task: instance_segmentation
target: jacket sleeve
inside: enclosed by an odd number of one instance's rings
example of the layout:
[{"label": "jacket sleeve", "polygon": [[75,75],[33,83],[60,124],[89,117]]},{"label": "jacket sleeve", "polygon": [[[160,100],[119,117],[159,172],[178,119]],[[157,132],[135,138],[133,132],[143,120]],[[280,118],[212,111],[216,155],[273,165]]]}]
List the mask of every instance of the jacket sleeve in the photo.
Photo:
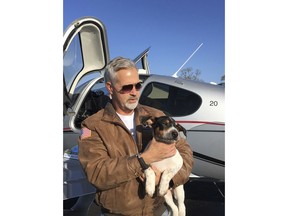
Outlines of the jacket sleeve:
[{"label": "jacket sleeve", "polygon": [[79,146],[79,151],[78,156],[79,160],[82,165],[87,176],[88,181],[101,190],[105,190],[117,187],[121,184],[136,178],[140,176],[143,172],[142,173],[141,167],[135,155],[129,156],[127,155],[114,158],[111,158],[108,153],[107,149],[98,133],[92,129],[88,129],[84,124],[84,128],[82,125],[82,134],[78,140]]},{"label": "jacket sleeve", "polygon": [[194,162],[193,157],[193,153],[192,149],[186,139],[182,138],[177,142],[176,147],[183,159],[183,166],[173,178],[172,180],[173,182],[173,188],[174,188],[182,184],[184,184],[189,180],[189,176],[192,171],[192,169]]}]

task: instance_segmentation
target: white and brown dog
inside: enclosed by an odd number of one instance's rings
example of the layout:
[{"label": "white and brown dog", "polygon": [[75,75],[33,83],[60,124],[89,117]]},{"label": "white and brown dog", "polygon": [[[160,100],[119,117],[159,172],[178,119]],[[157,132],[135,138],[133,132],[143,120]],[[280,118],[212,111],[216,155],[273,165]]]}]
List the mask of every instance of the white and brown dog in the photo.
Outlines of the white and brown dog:
[{"label": "white and brown dog", "polygon": [[[183,185],[180,185],[173,190],[169,189],[169,184],[171,180],[174,176],[181,168],[183,164],[183,160],[177,149],[175,156],[150,164],[154,166],[162,173],[161,178],[159,185],[159,195],[164,197],[166,203],[170,206],[174,216],[185,216],[186,212],[185,203],[184,205],[185,194]],[[142,124],[146,127],[151,127],[153,130],[153,136],[156,141],[162,142],[168,144],[174,143],[180,139],[179,131],[182,131],[186,137],[186,130],[181,125],[177,124],[173,118],[166,116],[156,117],[152,117],[142,117]],[[145,185],[147,194],[152,197],[155,191],[155,173],[150,167],[144,171],[146,179]],[[177,206],[173,200],[173,195],[177,202]]]}]

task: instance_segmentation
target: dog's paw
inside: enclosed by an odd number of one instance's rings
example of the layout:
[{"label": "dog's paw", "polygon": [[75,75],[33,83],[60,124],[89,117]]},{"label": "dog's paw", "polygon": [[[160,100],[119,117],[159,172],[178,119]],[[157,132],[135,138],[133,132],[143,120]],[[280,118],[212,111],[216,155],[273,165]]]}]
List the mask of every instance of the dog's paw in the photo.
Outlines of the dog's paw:
[{"label": "dog's paw", "polygon": [[168,191],[168,188],[167,187],[163,187],[162,185],[162,188],[160,184],[159,191],[159,195],[162,196],[166,195]]},{"label": "dog's paw", "polygon": [[145,184],[146,186],[145,185],[146,193],[151,197],[152,197],[155,191],[155,174],[153,170],[150,167],[143,172],[145,172],[146,180]]},{"label": "dog's paw", "polygon": [[153,197],[155,190],[155,188],[151,187],[146,187],[146,193],[151,197]]}]

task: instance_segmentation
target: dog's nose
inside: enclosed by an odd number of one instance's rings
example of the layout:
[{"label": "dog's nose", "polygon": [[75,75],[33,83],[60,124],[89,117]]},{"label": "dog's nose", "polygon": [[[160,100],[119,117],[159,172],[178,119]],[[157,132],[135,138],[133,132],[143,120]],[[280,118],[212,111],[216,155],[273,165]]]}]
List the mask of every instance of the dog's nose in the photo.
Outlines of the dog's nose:
[{"label": "dog's nose", "polygon": [[178,131],[174,130],[171,132],[172,134],[173,139],[176,139],[178,136]]}]

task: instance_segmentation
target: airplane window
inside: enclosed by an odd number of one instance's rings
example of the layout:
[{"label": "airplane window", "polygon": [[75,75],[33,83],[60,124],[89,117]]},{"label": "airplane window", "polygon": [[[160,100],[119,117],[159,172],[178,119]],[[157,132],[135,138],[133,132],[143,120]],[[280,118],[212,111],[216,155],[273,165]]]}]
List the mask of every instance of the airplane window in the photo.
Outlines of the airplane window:
[{"label": "airplane window", "polygon": [[82,55],[80,45],[79,37],[75,37],[72,41],[67,51],[64,56],[63,62],[64,70],[64,76],[66,83],[67,90],[68,89],[70,89],[72,81],[80,70],[81,70],[83,66]]},{"label": "airplane window", "polygon": [[162,110],[166,115],[173,116],[177,117],[190,115],[198,110],[201,105],[202,101],[201,97],[197,94],[188,90],[165,84],[161,83],[153,82],[148,84],[143,91],[139,101],[141,104],[151,106],[158,109]]}]

